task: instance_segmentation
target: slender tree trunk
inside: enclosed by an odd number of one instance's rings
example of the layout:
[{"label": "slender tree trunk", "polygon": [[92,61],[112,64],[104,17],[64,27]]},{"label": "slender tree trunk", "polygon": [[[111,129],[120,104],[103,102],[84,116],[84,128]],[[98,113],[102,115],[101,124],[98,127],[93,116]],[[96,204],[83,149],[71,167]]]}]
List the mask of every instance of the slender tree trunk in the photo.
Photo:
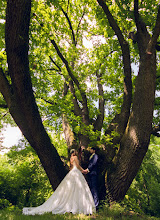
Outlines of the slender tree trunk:
[{"label": "slender tree trunk", "polygon": [[74,144],[75,139],[74,134],[72,131],[67,119],[65,115],[63,115],[62,118],[62,122],[63,132],[65,137],[66,143],[68,147],[68,149],[72,149],[71,148]]}]

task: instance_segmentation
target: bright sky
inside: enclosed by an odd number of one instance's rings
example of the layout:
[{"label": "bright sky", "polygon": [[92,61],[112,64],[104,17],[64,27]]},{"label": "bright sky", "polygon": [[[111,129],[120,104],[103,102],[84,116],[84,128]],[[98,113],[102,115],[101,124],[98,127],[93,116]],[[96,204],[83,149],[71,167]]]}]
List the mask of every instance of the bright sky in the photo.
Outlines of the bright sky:
[{"label": "bright sky", "polygon": [[22,138],[22,134],[19,128],[17,127],[12,127],[9,125],[8,125],[5,131],[2,132],[2,134],[4,138],[3,144],[2,145],[7,148],[9,148],[14,145],[17,144],[19,139]]}]

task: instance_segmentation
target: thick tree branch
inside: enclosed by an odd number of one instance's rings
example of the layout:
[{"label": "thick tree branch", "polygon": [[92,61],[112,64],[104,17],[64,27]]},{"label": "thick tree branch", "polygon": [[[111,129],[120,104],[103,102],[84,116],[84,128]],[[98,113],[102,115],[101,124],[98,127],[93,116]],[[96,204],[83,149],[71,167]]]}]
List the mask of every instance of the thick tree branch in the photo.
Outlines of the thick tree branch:
[{"label": "thick tree branch", "polygon": [[80,107],[79,106],[77,96],[76,97],[74,86],[73,81],[70,80],[69,83],[69,87],[72,94],[74,98],[73,97],[74,110],[74,114],[77,116],[82,116],[82,111]]},{"label": "thick tree branch", "polygon": [[70,20],[67,13],[64,11],[62,7],[61,8],[61,9],[67,20],[71,31],[72,33],[72,42],[76,47],[77,41],[76,43],[74,31]]},{"label": "thick tree branch", "polygon": [[80,25],[85,14],[85,8],[83,12],[83,13],[80,19],[77,27],[76,36],[76,44],[78,41],[78,34],[80,26]]},{"label": "thick tree branch", "polygon": [[70,150],[73,145],[74,141],[74,134],[71,129],[70,125],[67,119],[66,115],[63,114],[62,116],[62,120],[63,134],[64,132],[66,142],[69,149]]},{"label": "thick tree branch", "polygon": [[99,95],[99,112],[100,112],[94,124],[94,128],[95,130],[99,130],[100,131],[103,125],[104,115],[104,107],[105,101],[104,96],[103,87],[101,83],[101,78],[102,74],[98,74],[98,71],[96,72],[97,80]]},{"label": "thick tree branch", "polygon": [[85,93],[81,87],[81,85],[80,85],[78,80],[77,79],[73,74],[70,67],[69,66],[68,62],[60,51],[58,47],[58,46],[54,40],[55,39],[51,40],[51,42],[53,45],[58,55],[61,59],[62,61],[65,65],[69,75],[73,81],[76,85],[80,92],[82,99],[82,103],[83,107],[82,111],[83,119],[85,123],[89,124],[89,112],[87,104],[87,98]]},{"label": "thick tree branch", "polygon": [[148,33],[145,23],[143,22],[141,17],[140,16],[138,8],[138,0],[134,0],[134,16],[137,29],[137,32],[142,35],[141,37],[144,35],[148,35]]},{"label": "thick tree branch", "polygon": [[134,0],[134,16],[137,29],[137,31],[139,34],[143,34],[142,37],[145,33],[145,35],[148,35],[148,33],[145,23],[143,22],[141,17],[140,16],[138,8],[139,8],[138,5],[138,0]]},{"label": "thick tree branch", "polygon": [[131,70],[131,66],[130,55],[129,46],[126,40],[125,40],[121,31],[115,20],[109,10],[104,0],[97,0],[97,1],[102,8],[107,17],[110,24],[110,25],[114,31],[118,38],[122,51],[123,58],[124,72],[124,91],[123,102],[120,115],[118,115],[120,116],[115,118],[115,124],[116,122],[118,124],[117,129],[118,127],[117,131],[122,134],[124,131],[126,127],[130,113],[130,108],[132,100],[132,89]]},{"label": "thick tree branch", "polygon": [[[79,106],[77,96],[76,98],[75,92],[74,85],[72,81],[69,82],[69,86],[72,93],[74,97],[73,103],[74,103],[75,110],[74,111],[75,115],[81,115],[83,117],[84,115],[84,121],[88,123],[89,123],[89,113],[87,103],[87,99],[85,94],[84,91],[81,90],[80,87],[79,81],[76,79],[72,73],[72,72],[69,73],[73,75],[72,76],[70,75],[72,79],[76,85],[79,90],[81,94],[82,100],[83,100],[82,103],[83,107],[81,111],[81,108]],[[72,30],[73,43],[76,47],[77,41],[75,38],[74,30],[73,30],[71,22],[67,14],[67,12],[66,14],[62,8],[61,9],[66,17],[70,27],[71,32]],[[77,40],[78,38],[78,33],[81,22],[85,13],[85,9],[84,11],[78,25],[77,30]],[[72,67],[74,66],[72,62]],[[83,115],[82,113],[83,111]]]},{"label": "thick tree branch", "polygon": [[60,51],[58,47],[58,46],[54,40],[55,39],[51,40],[51,42],[53,45],[58,55],[62,61],[65,65],[69,75],[76,85],[79,90],[81,91],[79,82],[75,76],[73,74],[70,67],[69,66],[68,62]]},{"label": "thick tree branch", "polygon": [[[77,79],[73,74],[71,69],[68,63],[68,62],[63,55],[60,50],[54,39],[50,40],[56,51],[58,55],[62,61],[64,63],[68,73],[71,78],[77,87],[80,92],[82,99],[82,104],[83,106],[82,111],[82,115],[83,121],[85,124],[89,124],[89,112],[87,104],[87,98],[85,93],[81,87],[81,85],[80,85],[78,80]],[[75,37],[74,32],[72,28],[72,26],[68,16],[67,13],[64,12],[62,8],[61,8],[67,19],[69,23],[70,27],[70,28],[72,31],[73,38],[73,42],[77,43],[75,41]],[[52,61],[54,64],[56,63],[52,60]],[[36,16],[37,18],[37,15]],[[50,58],[51,60],[51,57]]]},{"label": "thick tree branch", "polygon": [[138,0],[134,0],[134,12],[135,22],[138,30],[139,28],[140,30],[139,17],[138,4]]},{"label": "thick tree branch", "polygon": [[49,57],[51,61],[58,69],[58,71],[62,72],[61,71],[61,69],[52,58],[50,55]]},{"label": "thick tree branch", "polygon": [[118,38],[119,42],[121,46],[122,49],[125,43],[126,45],[126,42],[120,29],[112,15],[109,10],[108,7],[104,1],[105,0],[97,0],[97,1],[102,8],[107,17],[110,24],[110,25],[114,31]]},{"label": "thick tree branch", "polygon": [[[80,86],[79,82],[72,72],[72,71],[68,63],[68,62],[63,55],[60,50],[54,39],[52,39],[51,42],[55,49],[58,55],[62,61],[64,63],[68,73],[72,80],[75,84],[80,92],[82,99],[82,103],[83,107],[82,110],[83,122],[87,124],[89,124],[89,112],[87,104],[87,98],[85,93],[81,87],[81,84]],[[68,16],[66,12],[61,8],[61,9],[66,17],[70,26],[70,28],[72,32],[73,39],[73,43],[75,43],[74,45],[76,46],[75,35],[70,21]],[[52,62],[56,65],[54,61],[52,59]],[[78,109],[77,107],[75,108]],[[77,104],[75,105],[77,106]],[[37,15],[36,16],[37,18]],[[51,57],[50,58],[51,60]]]},{"label": "thick tree branch", "polygon": [[[138,44],[139,52],[140,50],[140,57],[142,57],[145,52],[150,52],[152,45],[152,44],[150,40],[150,36],[147,30],[146,24],[144,22],[140,16],[138,6],[139,8],[138,4],[138,0],[135,0],[134,3],[134,17],[137,29],[137,33],[136,33],[137,35],[136,40]],[[154,47],[155,49],[155,44]],[[150,48],[147,48],[148,47]]]},{"label": "thick tree branch", "polygon": [[70,1],[71,0],[68,0],[67,8],[67,12],[68,12]]},{"label": "thick tree branch", "polygon": [[156,22],[152,38],[150,43],[147,49],[147,51],[152,51],[153,49],[154,48],[155,48],[157,41],[158,38],[160,34],[160,7],[159,5],[157,16]]},{"label": "thick tree branch", "polygon": [[63,96],[63,98],[66,94],[67,95],[69,87],[65,81],[64,83]]},{"label": "thick tree branch", "polygon": [[11,105],[11,98],[12,96],[10,86],[8,81],[1,67],[0,70],[0,91],[2,94],[6,102],[8,107],[12,106]]},{"label": "thick tree branch", "polygon": [[53,105],[57,105],[57,103],[50,100],[48,100],[42,97],[38,97],[47,103],[53,106]]},{"label": "thick tree branch", "polygon": [[[74,141],[74,133],[72,131],[66,115],[64,114],[62,114],[62,120],[63,134],[64,132],[66,142],[69,149],[69,151],[72,145],[73,147]],[[63,97],[67,95],[69,87],[66,82],[64,82]]]},{"label": "thick tree branch", "polygon": [[153,36],[152,39],[153,37],[153,42],[157,42],[158,36],[159,38],[160,30],[160,7],[159,5],[157,16],[156,22],[153,34]]}]

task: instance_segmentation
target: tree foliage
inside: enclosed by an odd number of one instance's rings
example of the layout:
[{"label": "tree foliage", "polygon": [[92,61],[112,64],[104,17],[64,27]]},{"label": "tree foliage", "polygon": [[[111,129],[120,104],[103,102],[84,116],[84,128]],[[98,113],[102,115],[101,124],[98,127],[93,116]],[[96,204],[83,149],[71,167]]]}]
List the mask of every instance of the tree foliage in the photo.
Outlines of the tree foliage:
[{"label": "tree foliage", "polygon": [[[155,94],[155,90],[159,91],[159,67],[157,63],[159,56],[156,51],[160,30],[160,8],[157,0],[144,2],[140,1],[105,1],[101,0],[93,1],[71,1],[65,0],[51,1],[47,0],[33,1],[26,0],[13,2],[8,0],[6,13],[5,36],[5,46],[4,42],[4,31],[0,39],[2,47],[1,53],[0,86],[1,94],[1,107],[8,109],[14,120],[26,138],[37,153],[53,187],[55,189],[67,172],[55,147],[51,142],[48,132],[54,129],[58,135],[63,132],[68,148],[75,147],[85,147],[84,158],[88,156],[86,151],[88,146],[97,145],[99,149],[100,162],[99,166],[101,178],[105,183],[111,201],[118,201],[123,199],[138,170],[147,151],[151,133],[159,137],[159,119],[158,96],[155,102],[155,117],[153,118]],[[5,0],[2,9],[2,20],[4,17]],[[86,161],[82,161],[82,165],[86,166]],[[132,32],[134,40],[129,37]]]},{"label": "tree foliage", "polygon": [[4,208],[8,206],[17,206],[21,208],[25,206],[37,206],[41,204],[51,195],[52,191],[49,181],[43,168],[37,156],[33,150],[28,146],[20,150],[20,146],[16,146],[11,149],[5,156],[1,156],[0,161],[1,159],[0,167],[1,165],[0,174],[0,209]]}]

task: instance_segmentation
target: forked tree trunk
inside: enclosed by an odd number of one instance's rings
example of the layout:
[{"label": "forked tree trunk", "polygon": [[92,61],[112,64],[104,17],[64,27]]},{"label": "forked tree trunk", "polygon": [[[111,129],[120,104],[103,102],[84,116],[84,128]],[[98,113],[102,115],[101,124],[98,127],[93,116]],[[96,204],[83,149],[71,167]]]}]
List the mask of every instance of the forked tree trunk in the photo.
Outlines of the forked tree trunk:
[{"label": "forked tree trunk", "polygon": [[133,107],[126,130],[122,138],[120,145],[120,150],[118,154],[118,160],[115,169],[108,176],[107,182],[106,184],[109,191],[109,197],[111,201],[119,201],[123,199],[132,182],[136,175],[144,157],[148,149],[150,138],[151,133],[153,116],[154,102],[155,92],[156,70],[156,59],[155,54],[149,55],[144,52],[144,56],[141,60],[139,72],[136,83],[135,92],[133,103]]},{"label": "forked tree trunk", "polygon": [[[145,23],[141,19],[138,9],[138,0],[134,0],[134,14],[135,22],[137,29],[137,42],[139,50],[140,60],[140,64],[138,76],[136,82],[132,111],[129,118],[124,134],[120,142],[119,152],[118,153],[116,163],[113,169],[108,173],[108,177],[106,181],[106,186],[108,191],[109,199],[112,201],[118,201],[123,199],[129,187],[137,173],[143,159],[147,151],[149,143],[151,133],[153,117],[154,101],[155,96],[156,74],[156,54],[155,47],[158,37],[160,33],[160,7],[159,7],[156,21],[155,26],[152,38],[147,30]],[[108,7],[104,0],[98,0],[97,1],[102,8],[107,17],[110,24],[118,38],[122,50],[124,70],[124,75],[127,76],[125,70],[128,70],[125,60],[126,55],[125,50],[127,42],[125,42],[123,35],[115,20],[110,12]],[[125,91],[128,92],[129,90]]]}]

